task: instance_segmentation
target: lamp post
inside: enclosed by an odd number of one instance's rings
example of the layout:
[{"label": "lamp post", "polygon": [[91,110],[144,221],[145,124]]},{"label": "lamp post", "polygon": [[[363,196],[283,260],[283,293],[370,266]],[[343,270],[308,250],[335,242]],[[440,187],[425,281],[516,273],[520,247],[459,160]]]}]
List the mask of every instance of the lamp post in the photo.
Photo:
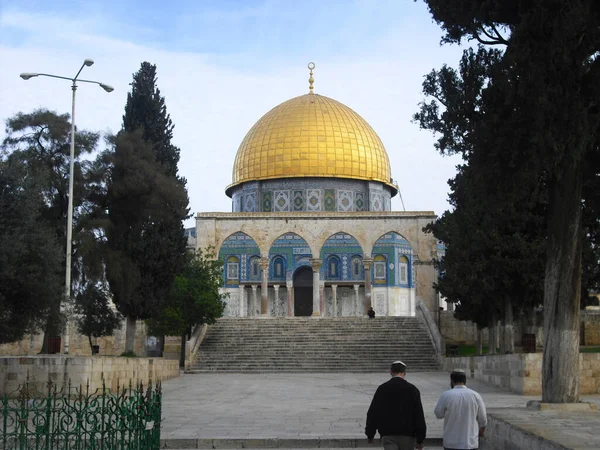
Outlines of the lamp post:
[{"label": "lamp post", "polygon": [[[34,77],[42,76],[68,80],[72,82],[72,103],[71,126],[70,149],[69,172],[68,210],[67,229],[66,256],[65,285],[65,297],[67,302],[70,302],[71,294],[71,268],[72,246],[73,201],[75,137],[75,96],[77,88],[77,81],[82,82],[96,84],[103,88],[107,92],[112,92],[114,88],[106,84],[96,81],[90,80],[78,79],[79,75],[85,66],[92,66],[95,62],[90,59],[85,59],[81,67],[77,73],[73,78],[66,77],[43,73],[21,73],[20,77],[26,81]],[[67,328],[65,336],[64,349],[65,354],[69,354],[69,323],[67,319]]]}]

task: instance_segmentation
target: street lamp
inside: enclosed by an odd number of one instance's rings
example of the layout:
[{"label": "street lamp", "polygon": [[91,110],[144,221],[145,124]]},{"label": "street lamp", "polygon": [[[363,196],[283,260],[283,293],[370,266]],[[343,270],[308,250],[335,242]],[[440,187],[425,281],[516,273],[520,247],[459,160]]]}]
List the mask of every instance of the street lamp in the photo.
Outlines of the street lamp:
[{"label": "street lamp", "polygon": [[[106,84],[97,81],[78,79],[79,75],[85,66],[92,66],[95,62],[91,59],[85,59],[81,67],[77,73],[73,78],[66,77],[43,73],[21,73],[20,77],[25,80],[40,76],[70,80],[72,83],[72,103],[71,126],[70,151],[68,206],[67,240],[66,247],[65,293],[66,300],[70,303],[71,293],[71,268],[72,246],[73,197],[74,171],[75,128],[75,97],[77,86],[76,81],[82,82],[96,84],[103,88],[107,92],[112,92],[114,88]],[[67,320],[67,329],[65,337],[64,350],[65,355],[69,353],[69,324]]]}]

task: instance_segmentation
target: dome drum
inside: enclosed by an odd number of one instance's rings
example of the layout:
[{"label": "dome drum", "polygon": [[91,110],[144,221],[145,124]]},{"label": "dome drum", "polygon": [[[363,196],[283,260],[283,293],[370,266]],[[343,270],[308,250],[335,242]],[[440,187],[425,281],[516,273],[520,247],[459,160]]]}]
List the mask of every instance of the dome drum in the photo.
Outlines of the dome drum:
[{"label": "dome drum", "polygon": [[390,211],[392,192],[389,187],[381,183],[349,179],[300,178],[296,179],[288,179],[268,180],[245,183],[232,189],[232,195],[233,212],[321,212],[325,211],[342,212],[369,211]]}]

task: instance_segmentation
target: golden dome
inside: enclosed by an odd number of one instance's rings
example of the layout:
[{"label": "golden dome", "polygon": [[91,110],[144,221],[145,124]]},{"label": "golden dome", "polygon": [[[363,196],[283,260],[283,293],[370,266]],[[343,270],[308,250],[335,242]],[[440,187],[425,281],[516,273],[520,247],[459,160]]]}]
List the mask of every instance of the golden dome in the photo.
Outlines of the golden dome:
[{"label": "golden dome", "polygon": [[398,189],[391,183],[390,166],[388,156],[380,139],[368,123],[353,110],[339,102],[324,96],[310,93],[288,100],[273,108],[257,121],[247,134],[239,147],[234,163],[232,184],[226,190],[228,196],[234,186],[250,181],[282,178],[321,177],[347,178],[382,182],[392,188],[392,196]]}]

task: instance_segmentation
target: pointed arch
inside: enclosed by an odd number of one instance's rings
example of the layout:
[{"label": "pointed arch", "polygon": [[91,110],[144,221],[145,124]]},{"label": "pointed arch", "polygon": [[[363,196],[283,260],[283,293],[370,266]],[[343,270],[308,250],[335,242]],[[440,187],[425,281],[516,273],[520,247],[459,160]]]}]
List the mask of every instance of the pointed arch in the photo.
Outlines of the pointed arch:
[{"label": "pointed arch", "polygon": [[383,274],[385,273],[385,284],[391,286],[410,287],[414,287],[412,274],[413,256],[413,250],[411,245],[403,236],[396,232],[392,231],[381,235],[372,248],[372,254],[374,258],[373,272],[375,284],[384,284]]},{"label": "pointed arch", "polygon": [[[290,280],[294,271],[301,265],[301,261],[307,260],[312,257],[312,250],[306,240],[296,233],[288,232],[281,235],[272,241],[269,251],[270,269],[270,279],[283,281]],[[283,271],[278,276],[277,271],[279,267]]]},{"label": "pointed arch", "polygon": [[[260,257],[260,251],[258,246],[252,237],[242,232],[235,232],[227,237],[223,242],[218,252],[218,258],[223,261],[224,265],[223,271],[223,276],[226,287],[232,287],[249,280],[251,271],[250,262],[255,258]],[[228,265],[231,258],[236,258],[238,266],[238,275],[237,282],[233,282],[233,279],[229,277],[229,270]],[[233,259],[231,263],[234,264]]]},{"label": "pointed arch", "polygon": [[[363,257],[363,253],[361,245],[353,235],[343,232],[338,232],[329,236],[324,242],[320,250],[320,257],[325,265],[324,270],[325,280],[357,280],[363,278],[362,261]],[[358,274],[355,273],[353,262],[360,260],[360,269]]]}]

